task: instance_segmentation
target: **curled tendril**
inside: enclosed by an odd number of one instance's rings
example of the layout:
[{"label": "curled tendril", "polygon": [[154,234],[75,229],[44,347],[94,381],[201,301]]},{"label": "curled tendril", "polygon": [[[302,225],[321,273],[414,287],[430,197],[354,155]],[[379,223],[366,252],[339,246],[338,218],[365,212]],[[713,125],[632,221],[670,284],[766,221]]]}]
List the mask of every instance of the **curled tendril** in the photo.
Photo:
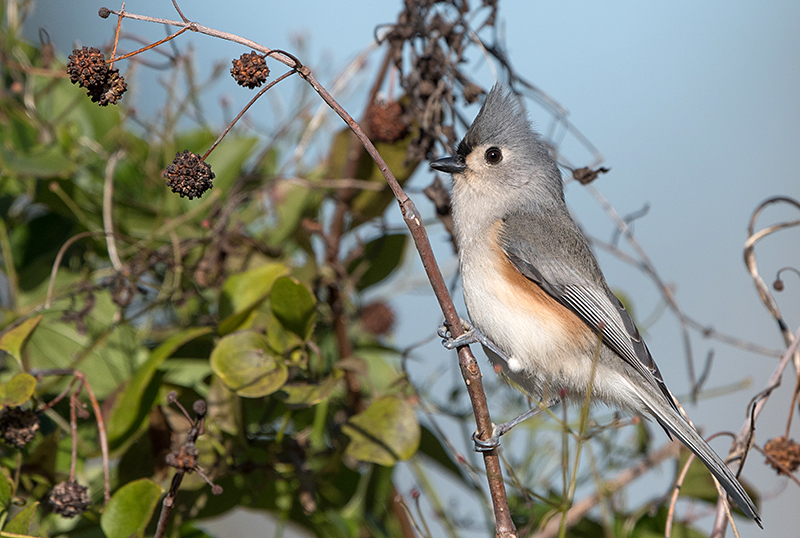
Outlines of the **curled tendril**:
[{"label": "curled tendril", "polygon": [[777,292],[783,291],[785,287],[784,282],[781,278],[781,273],[784,271],[789,271],[793,272],[799,276],[800,276],[800,271],[796,268],[789,266],[780,269],[777,273],[775,281],[773,283],[773,287]]}]

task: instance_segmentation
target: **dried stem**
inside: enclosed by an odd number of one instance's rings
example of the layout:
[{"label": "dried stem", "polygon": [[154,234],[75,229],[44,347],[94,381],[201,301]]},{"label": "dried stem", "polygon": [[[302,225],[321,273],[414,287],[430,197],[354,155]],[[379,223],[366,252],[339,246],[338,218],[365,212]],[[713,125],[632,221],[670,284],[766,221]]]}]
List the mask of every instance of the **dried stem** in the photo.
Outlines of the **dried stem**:
[{"label": "dried stem", "polygon": [[176,32],[158,41],[117,58],[113,57],[107,62],[111,64],[118,61],[124,60],[154,48],[175,38],[192,28],[187,26]]},{"label": "dried stem", "polygon": [[[48,376],[73,376],[74,378],[69,387],[74,386],[75,380],[79,380],[79,387],[71,396],[71,403],[72,405],[72,397],[76,398],[81,389],[85,388],[94,412],[97,425],[102,457],[104,476],[104,498],[106,505],[110,499],[110,483],[109,456],[107,436],[103,418],[100,406],[88,380],[83,372],[73,369],[34,369],[29,373],[38,379]],[[67,391],[64,391],[56,400],[63,398]],[[50,402],[47,407],[52,407],[55,402]],[[75,407],[71,405],[71,412]],[[74,435],[72,439],[77,439]]]},{"label": "dried stem", "polygon": [[201,158],[204,162],[206,158],[217,146],[244,114],[264,93],[283,80],[297,71],[292,70],[285,73],[271,82],[259,91],[231,122]]},{"label": "dried stem", "polygon": [[184,473],[180,472],[176,472],[171,482],[170,488],[162,503],[162,509],[159,516],[155,533],[153,538],[163,538],[166,531],[166,526],[174,504],[176,496],[181,484]]},{"label": "dried stem", "polygon": [[768,460],[771,465],[776,466],[781,470],[781,474],[785,475],[799,486],[800,486],[800,479],[794,476],[793,471],[780,461],[756,444],[752,446],[759,452]]},{"label": "dried stem", "polygon": [[187,23],[189,22],[188,18],[186,17],[185,16],[181,10],[178,5],[177,0],[172,0],[173,5],[176,11],[184,22]]},{"label": "dried stem", "polygon": [[[170,488],[162,503],[162,509],[158,520],[154,538],[163,538],[169,517],[174,506],[176,497],[186,471],[183,467],[177,467],[171,483]],[[186,411],[177,401],[172,395],[167,398],[172,403],[176,403],[190,421],[192,426],[187,434],[184,446],[190,445],[192,446],[196,443],[197,439],[204,431],[204,426],[206,409],[204,404],[198,413],[198,407],[195,405],[196,417],[193,421]],[[212,491],[216,494],[221,493],[221,488],[212,485]],[[194,469],[207,481],[209,481],[205,475],[197,469]]]},{"label": "dried stem", "polygon": [[77,456],[77,427],[76,406],[78,405],[77,396],[77,392],[70,394],[70,417],[71,437],[72,445],[71,454],[70,475],[69,482],[75,482],[75,476]]},{"label": "dried stem", "polygon": [[[780,384],[783,373],[797,350],[800,343],[800,327],[794,335],[793,341],[784,354],[775,370],[762,391],[751,400],[751,410],[740,431],[733,442],[726,461],[731,465],[738,463],[738,467],[734,470],[738,476],[742,469],[749,449],[753,442],[756,420],[766,404],[771,394]],[[711,536],[717,538],[724,537],[727,520],[725,512],[726,499],[720,498],[717,505],[716,517]]]},{"label": "dried stem", "polygon": [[98,401],[88,381],[82,372],[78,372],[82,377],[82,381],[88,395],[96,418],[101,449],[104,475],[104,497],[106,505],[110,500],[110,483],[109,456],[107,436],[101,409]]},{"label": "dried stem", "polygon": [[[84,238],[99,235],[108,235],[109,233],[118,236],[120,235],[113,232],[94,232],[88,231],[77,234],[66,241],[59,250],[51,270],[46,297],[43,307],[44,310],[50,309],[54,287],[55,279],[62,260],[68,248],[77,241]],[[119,236],[126,240],[128,239],[124,236]]]},{"label": "dried stem", "polygon": [[641,261],[641,268],[656,284],[662,296],[679,321],[686,354],[687,370],[691,387],[691,396],[692,402],[696,402],[699,387],[697,383],[692,353],[687,319],[677,303],[672,291],[661,278],[655,269],[654,265],[645,251],[635,238],[630,228],[623,218],[621,218],[605,198],[592,184],[584,186],[603,209],[634,250]]},{"label": "dried stem", "polygon": [[[777,357],[781,355],[782,351],[776,348],[770,348],[756,344],[728,334],[723,333],[710,326],[705,325],[683,313],[683,320],[688,326],[701,334],[704,338],[713,339],[735,347],[741,349],[754,353],[772,357]],[[587,234],[587,238],[592,246],[602,249],[610,253],[620,260],[631,265],[646,274],[650,274],[648,267],[639,260],[621,250],[617,246]]]},{"label": "dried stem", "polygon": [[688,473],[689,468],[695,457],[693,453],[690,453],[677,479],[670,499],[666,522],[665,525],[665,538],[670,538],[677,500],[683,483]]},{"label": "dried stem", "polygon": [[[754,230],[756,221],[765,208],[773,204],[780,203],[786,203],[800,210],[800,202],[788,197],[773,197],[760,204],[752,215],[748,227],[748,237],[744,249],[744,255],[745,263],[753,279],[758,293],[770,313],[777,322],[784,339],[785,345],[789,346],[792,342],[792,335],[769,288],[759,274],[755,254],[755,245],[762,239],[778,231],[800,225],[800,220],[783,222],[760,230],[756,233]],[[796,353],[794,357],[795,370],[800,374],[800,353]]]},{"label": "dried stem", "polygon": [[789,407],[789,411],[788,415],[786,428],[784,436],[788,439],[790,436],[790,432],[795,406],[797,402],[798,396],[800,393],[800,373],[798,373],[797,378],[795,385],[791,402]]},{"label": "dried stem", "polygon": [[66,241],[59,250],[53,265],[48,285],[48,288],[44,305],[45,310],[49,309],[51,301],[56,274],[66,251],[72,244],[78,240],[105,232],[87,232],[89,231],[77,234]]},{"label": "dried stem", "polygon": [[[641,475],[668,459],[677,455],[681,445],[676,442],[671,442],[654,452],[648,455],[640,462],[622,471],[613,479],[603,484],[603,491],[594,493],[572,506],[567,513],[565,527],[569,529],[581,521],[589,511],[608,495],[625,487]],[[552,538],[558,535],[560,523],[560,518],[553,517],[542,530],[535,534],[531,538]]]},{"label": "dried stem", "polygon": [[[109,70],[113,68],[114,59],[113,59],[116,55],[117,48],[119,40],[121,26],[122,16],[121,14],[118,18],[116,28],[113,48],[111,56],[112,60],[108,62],[109,64]],[[125,2],[122,2],[120,12],[124,14],[125,8]]]},{"label": "dried stem", "polygon": [[122,266],[117,249],[113,223],[113,196],[114,188],[113,181],[115,168],[120,160],[124,155],[124,150],[119,150],[112,155],[107,164],[104,176],[103,205],[103,223],[106,236],[107,246],[109,257],[114,268],[118,272],[122,270]]}]

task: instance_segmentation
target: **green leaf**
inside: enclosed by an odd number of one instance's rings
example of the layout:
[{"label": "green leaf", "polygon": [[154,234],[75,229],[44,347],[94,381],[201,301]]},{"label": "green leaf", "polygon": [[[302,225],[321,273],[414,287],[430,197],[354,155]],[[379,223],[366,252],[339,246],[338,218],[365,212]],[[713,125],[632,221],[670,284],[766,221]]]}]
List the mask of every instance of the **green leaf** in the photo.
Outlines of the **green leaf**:
[{"label": "green leaf", "polygon": [[[688,497],[701,500],[710,504],[716,504],[718,500],[718,492],[716,488],[715,483],[710,472],[697,457],[693,459],[680,490],[680,497]],[[739,481],[753,501],[758,505],[760,496],[756,490],[748,483],[740,477]],[[682,450],[676,472],[680,472],[689,456],[689,450]],[[741,514],[741,511],[734,502],[731,506],[732,510]]]},{"label": "green leaf", "polygon": [[[349,204],[354,214],[354,221],[359,224],[382,215],[387,207],[395,198],[379,168],[366,152],[361,152],[354,178],[373,182],[384,187],[380,190],[363,190],[355,195]],[[417,126],[412,126],[405,138],[392,142],[375,142],[376,148],[401,185],[407,181],[419,165],[420,160],[408,160],[408,147],[418,137],[419,131]],[[350,129],[344,128],[336,134],[330,152],[329,166],[327,177],[340,178],[344,176],[349,154],[348,150],[352,136]],[[403,96],[400,101],[408,101]]]},{"label": "green leaf", "polygon": [[[259,140],[255,137],[248,137],[238,136],[235,138],[228,138],[215,148],[214,152],[209,155],[207,161],[211,166],[216,176],[213,182],[215,189],[222,191],[227,191],[235,179],[240,177],[243,164],[252,156],[251,150]],[[206,150],[202,150],[201,155]]]},{"label": "green leaf", "polygon": [[28,535],[31,523],[39,504],[37,501],[28,505],[19,512],[14,517],[3,529],[4,533],[9,533],[23,535]]},{"label": "green leaf", "polygon": [[345,451],[350,456],[356,459],[386,466],[394,465],[398,461],[408,459],[416,452],[420,442],[420,427],[413,409],[406,400],[391,395],[374,401],[366,410],[354,416],[343,426],[342,431],[352,439]]},{"label": "green leaf", "polygon": [[275,356],[268,347],[265,339],[261,334],[254,331],[243,331],[228,335],[221,339],[211,354],[210,360],[212,369],[230,389],[234,391],[240,396],[254,398],[265,396],[274,392],[281,388],[288,378],[288,370],[281,357]]},{"label": "green leaf", "polygon": [[288,272],[287,267],[281,263],[271,262],[245,272],[234,275],[227,279],[222,288],[222,293],[220,299],[220,316],[223,318],[219,326],[219,334],[224,335],[240,329],[250,315],[264,300],[269,294],[276,280]]},{"label": "green leaf", "polygon": [[121,397],[116,402],[111,417],[107,424],[109,443],[113,448],[117,448],[143,425],[148,416],[157,396],[157,390],[146,390],[150,385],[159,367],[174,351],[187,342],[212,332],[212,328],[202,327],[187,329],[171,337],[153,351],[145,363],[139,368],[134,376],[130,381]]},{"label": "green leaf", "polygon": [[304,217],[313,218],[317,213],[323,194],[321,190],[313,189],[286,181],[280,181],[275,184],[272,190],[272,199],[280,202],[275,204],[274,211],[275,225],[271,230],[267,240],[269,245],[275,247],[282,247],[288,238],[296,232]]},{"label": "green leaf", "polygon": [[[699,459],[694,458],[687,473],[680,490],[680,496],[698,499],[711,503],[716,503],[718,498],[718,493],[712,476],[708,470]],[[683,468],[689,455],[688,451],[682,449],[679,461],[678,471]]]},{"label": "green leaf", "polygon": [[307,407],[315,405],[327,399],[336,387],[343,375],[342,371],[337,370],[321,383],[301,383],[285,384],[280,391],[286,394],[284,401],[289,407]]},{"label": "green leaf", "polygon": [[41,178],[69,177],[75,169],[75,162],[63,153],[60,147],[51,145],[52,146],[35,146],[30,152],[22,153],[10,151],[0,148],[0,158],[5,165],[6,171],[16,174]]},{"label": "green leaf", "polygon": [[636,434],[635,445],[638,453],[641,455],[648,453],[652,444],[652,436],[646,421],[640,420],[638,424],[635,426],[636,430]]},{"label": "green leaf", "polygon": [[33,318],[29,319],[5,333],[0,338],[0,349],[10,354],[17,360],[20,365],[22,364],[22,353],[36,328],[44,316],[40,315]]},{"label": "green leaf", "polygon": [[366,244],[363,256],[353,262],[349,268],[349,272],[363,271],[358,281],[357,287],[359,291],[380,282],[390,275],[401,262],[405,248],[407,236],[402,234],[395,234],[382,236]]},{"label": "green leaf", "polygon": [[[618,517],[615,522],[615,528],[617,536],[627,535],[633,538],[663,538],[665,532],[667,519],[669,510],[667,506],[663,504],[655,512],[649,511],[643,513],[636,523],[632,530],[630,527],[631,522],[629,517]],[[674,538],[704,538],[706,535],[697,531],[686,523],[676,518],[672,524],[672,532],[671,536]]]},{"label": "green leaf", "polygon": [[422,427],[419,449],[420,453],[429,458],[452,473],[466,484],[471,487],[473,482],[465,480],[461,469],[457,463],[453,460],[451,453],[442,443],[434,433],[426,427]]},{"label": "green leaf", "polygon": [[36,379],[32,375],[23,372],[13,376],[5,386],[5,396],[3,402],[4,406],[12,407],[20,406],[29,400],[33,394],[37,383]]},{"label": "green leaf", "polygon": [[149,479],[140,479],[125,485],[113,495],[101,517],[100,525],[107,538],[127,538],[131,536],[142,538],[163,490],[161,486]]},{"label": "green leaf", "polygon": [[0,511],[7,509],[8,506],[11,500],[11,485],[8,479],[4,473],[0,472]]},{"label": "green leaf", "polygon": [[316,318],[316,301],[314,296],[307,287],[291,277],[281,277],[274,283],[270,295],[270,301],[273,313],[285,328],[298,336],[305,341],[311,334]]}]

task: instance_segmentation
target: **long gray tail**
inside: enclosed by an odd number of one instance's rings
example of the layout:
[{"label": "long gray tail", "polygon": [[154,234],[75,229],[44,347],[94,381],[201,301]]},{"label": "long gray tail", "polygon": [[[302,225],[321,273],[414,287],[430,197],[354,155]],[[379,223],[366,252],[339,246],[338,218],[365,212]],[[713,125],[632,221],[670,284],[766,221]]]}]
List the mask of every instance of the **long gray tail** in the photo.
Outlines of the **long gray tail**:
[{"label": "long gray tail", "polygon": [[654,404],[645,397],[644,402],[661,426],[676,437],[700,459],[720,484],[747,516],[753,519],[763,529],[757,508],[735,476],[723,461],[688,422],[676,411],[667,405],[666,400]]}]

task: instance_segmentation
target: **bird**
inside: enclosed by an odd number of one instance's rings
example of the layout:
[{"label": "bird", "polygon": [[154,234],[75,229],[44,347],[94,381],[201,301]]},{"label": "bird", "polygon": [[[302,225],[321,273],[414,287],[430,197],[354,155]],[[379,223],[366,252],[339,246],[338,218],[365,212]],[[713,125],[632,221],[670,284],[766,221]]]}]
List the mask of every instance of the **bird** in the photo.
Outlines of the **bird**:
[{"label": "bird", "polygon": [[[469,332],[454,340],[445,329],[446,348],[480,342],[496,370],[526,395],[541,401],[547,408],[563,399],[582,404],[589,393],[591,403],[598,402],[656,420],[670,438],[675,436],[704,463],[711,473],[744,513],[762,527],[758,510],[734,474],[681,413],[632,317],[609,287],[589,244],[567,208],[559,166],[538,133],[533,129],[521,100],[508,88],[498,82],[487,95],[484,104],[452,156],[431,161],[430,168],[452,175],[452,211],[459,256],[463,295],[470,321],[464,323]],[[539,409],[535,408],[495,430],[488,442],[475,438],[477,451],[497,447],[500,435]]]}]

